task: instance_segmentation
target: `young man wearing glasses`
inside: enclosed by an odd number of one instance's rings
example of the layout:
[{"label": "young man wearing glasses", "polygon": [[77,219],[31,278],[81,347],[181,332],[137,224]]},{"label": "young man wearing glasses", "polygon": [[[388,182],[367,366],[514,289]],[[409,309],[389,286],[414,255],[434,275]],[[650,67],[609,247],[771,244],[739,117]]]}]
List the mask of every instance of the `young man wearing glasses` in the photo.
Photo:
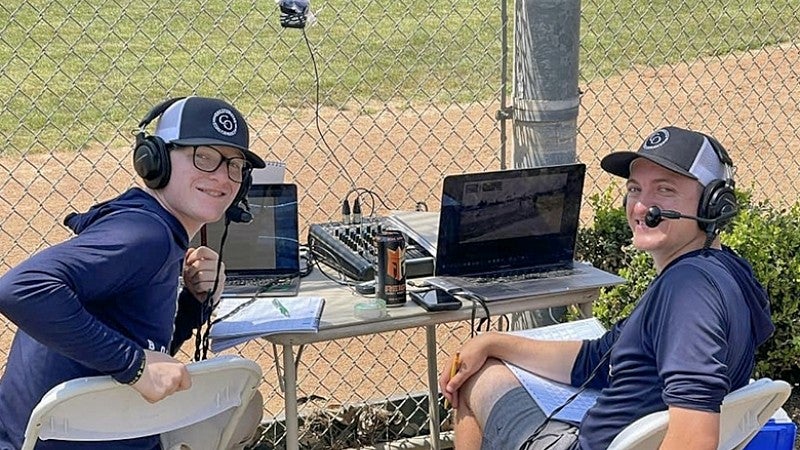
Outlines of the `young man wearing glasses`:
[{"label": "young man wearing glasses", "polygon": [[[69,215],[64,222],[77,236],[31,256],[0,278],[0,312],[18,326],[0,385],[0,450],[20,448],[30,413],[46,392],[59,383],[79,377],[109,375],[120,382],[129,384],[150,402],[156,402],[177,391],[188,389],[192,383],[184,364],[171,356],[203,321],[203,306],[218,277],[219,287],[225,282],[224,269],[217,275],[218,254],[207,247],[189,248],[190,240],[204,224],[219,220],[237,196],[242,182],[253,167],[265,167],[264,161],[249,149],[248,127],[240,112],[223,100],[195,97],[170,100],[155,107],[141,124],[134,151],[134,167],[147,185],[143,188],[134,187],[116,198],[94,206],[84,213]],[[187,441],[189,449],[214,448],[220,432],[211,419],[199,427],[171,437],[162,444],[159,436],[112,442],[79,443],[59,441],[40,441],[36,449],[130,449],[153,450]],[[254,396],[231,448],[241,449],[250,441],[262,415],[261,395]],[[156,117],[161,116],[153,136],[145,132],[146,125]],[[212,301],[217,301],[222,291],[218,287]],[[179,291],[179,276],[183,276],[183,289]]]}]

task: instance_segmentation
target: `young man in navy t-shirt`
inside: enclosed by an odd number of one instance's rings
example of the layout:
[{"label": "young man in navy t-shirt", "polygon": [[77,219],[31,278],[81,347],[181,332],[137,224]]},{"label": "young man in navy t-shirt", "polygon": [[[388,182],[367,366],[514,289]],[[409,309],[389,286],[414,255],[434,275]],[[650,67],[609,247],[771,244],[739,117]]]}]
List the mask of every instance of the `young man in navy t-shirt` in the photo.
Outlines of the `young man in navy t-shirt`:
[{"label": "young man in navy t-shirt", "polygon": [[[264,168],[265,162],[249,149],[249,132],[245,120],[235,108],[222,100],[200,97],[172,99],[155,107],[142,121],[133,152],[134,167],[146,186],[129,190],[118,197],[66,218],[65,224],[76,233],[74,237],[31,256],[0,278],[0,312],[18,326],[0,385],[0,450],[19,449],[32,410],[48,390],[62,382],[84,376],[109,375],[139,392],[147,401],[156,402],[175,392],[189,388],[192,380],[184,364],[171,356],[203,321],[212,308],[203,306],[217,278],[219,287],[225,282],[224,272],[217,273],[219,255],[208,247],[189,248],[190,240],[205,224],[219,220],[234,201],[253,167]],[[113,442],[88,442],[40,441],[35,449],[117,449],[156,450],[162,447],[160,435]],[[264,410],[258,393],[250,403],[235,442],[241,449],[253,434]],[[206,423],[201,431],[183,433],[194,449],[217,447],[203,435],[214,431],[214,423]],[[153,136],[144,131],[148,122],[160,118]],[[214,301],[218,300],[222,289],[217,289]],[[181,275],[184,287],[178,292]]]},{"label": "young man in navy t-shirt", "polygon": [[[620,321],[600,339],[580,341],[539,341],[492,331],[468,341],[460,351],[460,364],[454,378],[447,371],[440,376],[440,389],[456,408],[455,442],[458,449],[605,449],[622,429],[643,416],[662,410],[669,411],[669,425],[661,449],[717,449],[720,405],[725,395],[747,384],[754,366],[755,351],[773,332],[767,296],[748,263],[720,244],[718,233],[736,214],[732,162],[721,144],[708,135],[675,127],[666,127],[653,132],[636,152],[615,152],[601,161],[602,169],[626,179],[626,213],[635,247],[651,254],[658,274],[627,319]],[[547,419],[502,361],[506,361],[561,383],[603,389],[598,400],[578,425]]]}]

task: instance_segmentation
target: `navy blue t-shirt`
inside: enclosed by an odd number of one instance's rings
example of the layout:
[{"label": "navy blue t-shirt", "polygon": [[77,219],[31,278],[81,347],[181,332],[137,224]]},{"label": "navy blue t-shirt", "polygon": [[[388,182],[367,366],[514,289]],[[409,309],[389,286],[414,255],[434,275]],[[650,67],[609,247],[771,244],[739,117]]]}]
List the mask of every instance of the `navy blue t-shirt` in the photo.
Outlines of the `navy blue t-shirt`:
[{"label": "navy blue t-shirt", "polygon": [[[95,206],[86,213],[70,216],[65,223],[76,232],[77,236],[33,255],[0,278],[0,312],[18,326],[0,385],[0,450],[12,450],[20,447],[28,420],[34,407],[49,389],[62,382],[79,377],[107,374],[124,383],[134,378],[144,356],[144,349],[166,352],[179,341],[185,340],[202,319],[200,303],[185,290],[178,298],[178,281],[189,240],[184,227],[150,195],[139,189],[132,189],[115,199]],[[108,443],[73,443],[50,440],[40,442],[35,449],[125,449],[150,450],[160,447],[158,435],[144,438]]]},{"label": "navy blue t-shirt", "polygon": [[605,449],[623,428],[645,415],[674,406],[701,411],[718,412],[724,396],[747,383],[753,369],[755,349],[774,331],[770,318],[767,294],[753,276],[750,265],[727,249],[721,250],[708,249],[691,252],[673,261],[651,284],[629,317],[619,322],[600,339],[584,342],[572,370],[571,385],[582,385],[610,349],[610,359],[603,363],[589,387],[603,389],[598,401],[587,413],[580,425],[579,448],[589,450]]}]

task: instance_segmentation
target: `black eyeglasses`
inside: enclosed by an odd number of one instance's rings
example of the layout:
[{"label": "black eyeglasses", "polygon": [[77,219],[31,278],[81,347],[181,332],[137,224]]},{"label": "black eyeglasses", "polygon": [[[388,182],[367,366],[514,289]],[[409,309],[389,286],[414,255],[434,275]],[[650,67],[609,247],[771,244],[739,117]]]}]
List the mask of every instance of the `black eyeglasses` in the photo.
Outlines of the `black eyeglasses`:
[{"label": "black eyeglasses", "polygon": [[204,172],[211,173],[217,170],[223,162],[227,162],[227,173],[230,180],[239,183],[243,181],[245,171],[250,171],[253,167],[247,160],[241,157],[224,157],[222,153],[214,147],[205,145],[207,146],[197,146],[193,147],[193,163],[196,168]]}]

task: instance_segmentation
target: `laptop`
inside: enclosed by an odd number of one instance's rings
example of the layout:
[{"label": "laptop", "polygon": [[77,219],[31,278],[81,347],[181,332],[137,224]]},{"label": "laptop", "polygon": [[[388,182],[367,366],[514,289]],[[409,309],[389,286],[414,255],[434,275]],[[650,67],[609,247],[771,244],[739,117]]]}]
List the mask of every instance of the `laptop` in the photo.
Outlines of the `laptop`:
[{"label": "laptop", "polygon": [[433,285],[450,291],[471,293],[487,301],[512,299],[568,289],[572,286],[586,287],[587,264],[575,264],[574,259],[585,172],[585,164],[563,165],[455,175],[447,176],[444,180],[436,247],[435,276],[425,281]]},{"label": "laptop", "polygon": [[[222,296],[232,297],[273,296],[297,296],[300,284],[300,269],[297,188],[295,184],[253,184],[248,192],[247,199],[253,218],[252,223],[230,223],[222,256],[226,269],[226,280]],[[224,220],[206,225],[207,245],[218,252],[224,228]],[[200,245],[198,235],[192,245]]]}]

